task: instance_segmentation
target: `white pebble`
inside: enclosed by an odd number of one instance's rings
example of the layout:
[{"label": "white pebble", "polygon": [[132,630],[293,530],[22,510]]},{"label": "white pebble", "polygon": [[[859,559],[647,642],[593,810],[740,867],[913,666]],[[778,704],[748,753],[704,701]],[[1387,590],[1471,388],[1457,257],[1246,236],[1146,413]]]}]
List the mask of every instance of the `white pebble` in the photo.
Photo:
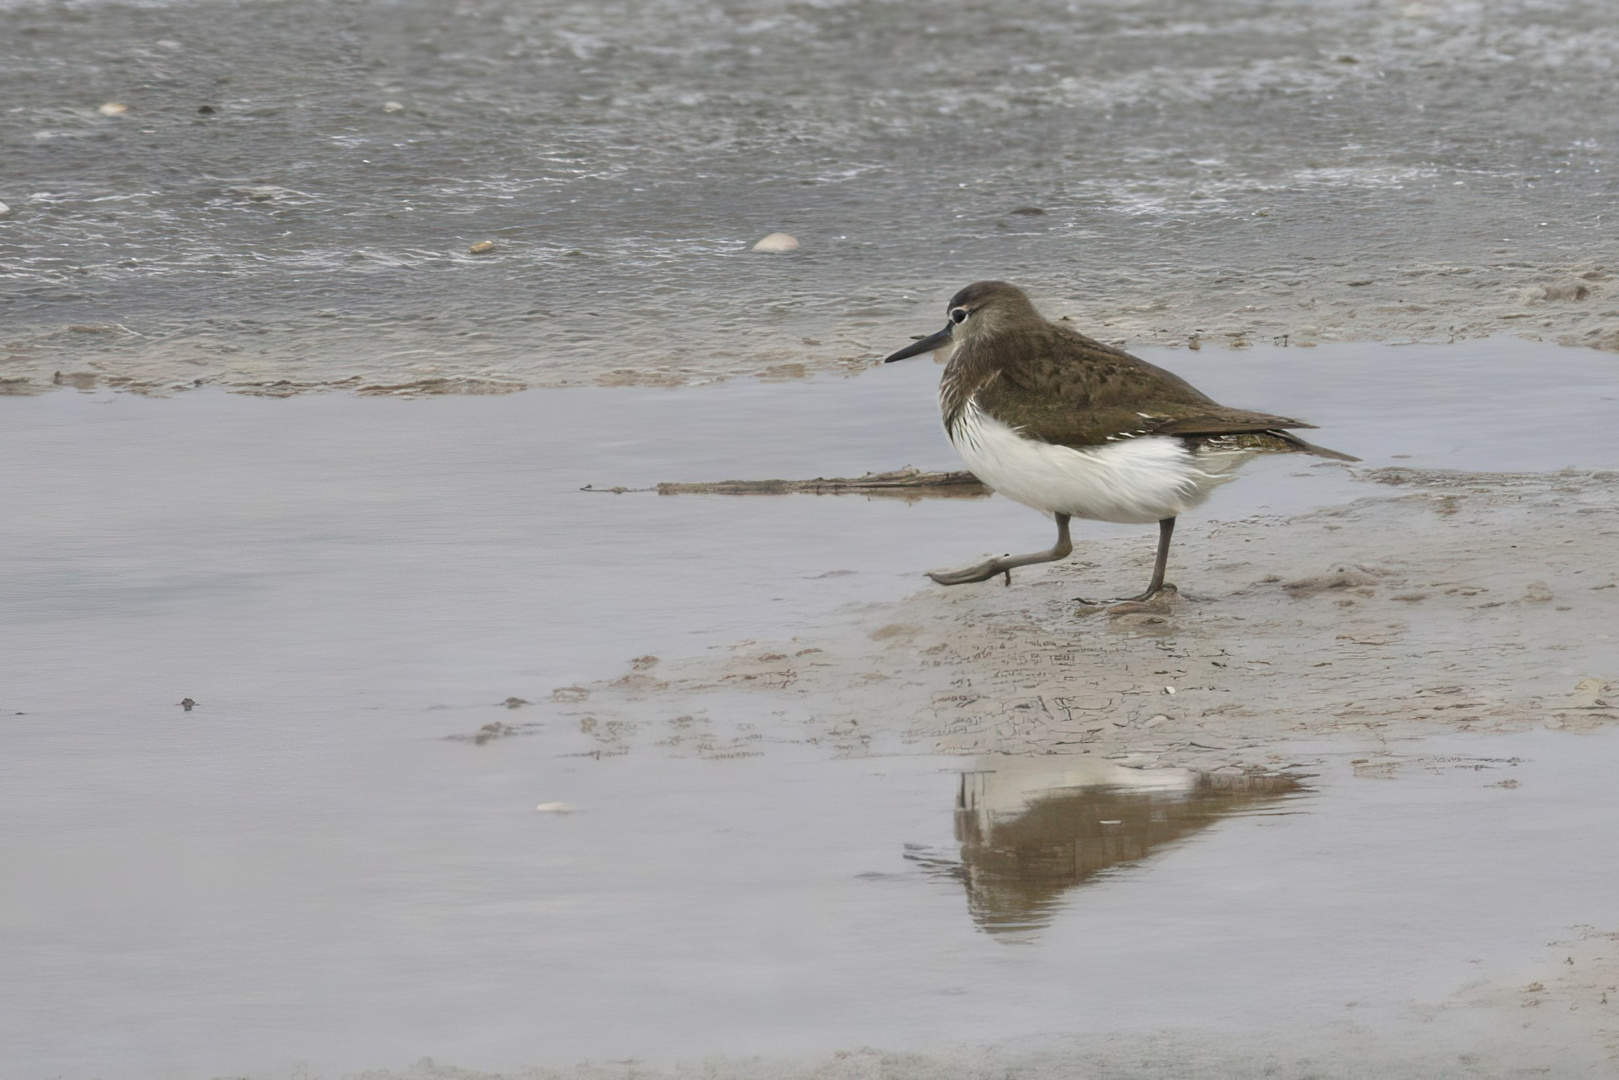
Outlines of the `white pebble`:
[{"label": "white pebble", "polygon": [[572,812],[573,808],[568,804],[564,802],[548,802],[537,805],[536,811],[543,813],[568,814]]},{"label": "white pebble", "polygon": [[1171,686],[1163,686],[1163,692],[1167,695],[1173,695],[1176,693],[1176,689]]},{"label": "white pebble", "polygon": [[774,232],[762,238],[752,246],[752,250],[758,252],[779,253],[797,250],[800,246],[796,238],[786,233]]},{"label": "white pebble", "polygon": [[382,107],[383,111],[389,113],[395,113],[404,111],[405,107],[402,103],[395,101],[387,101]]},{"label": "white pebble", "polygon": [[108,116],[119,116],[128,113],[128,106],[124,104],[116,102],[107,102],[100,106],[97,111],[103,115]]}]

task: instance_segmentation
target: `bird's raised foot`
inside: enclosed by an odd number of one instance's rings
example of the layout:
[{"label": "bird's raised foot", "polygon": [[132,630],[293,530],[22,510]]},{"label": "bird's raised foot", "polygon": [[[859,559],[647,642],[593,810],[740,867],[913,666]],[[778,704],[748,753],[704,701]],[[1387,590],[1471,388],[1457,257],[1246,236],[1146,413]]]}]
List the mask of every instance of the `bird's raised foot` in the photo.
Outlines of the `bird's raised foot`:
[{"label": "bird's raised foot", "polygon": [[1069,518],[1065,515],[1057,515],[1058,529],[1058,541],[1050,550],[1020,555],[1005,555],[962,570],[950,572],[928,572],[928,576],[936,583],[948,586],[983,581],[998,575],[1005,575],[1005,584],[1009,586],[1011,582],[1010,571],[1015,568],[1036,564],[1055,562],[1067,557],[1073,550],[1068,531]]},{"label": "bird's raised foot", "polygon": [[1001,559],[993,559],[984,563],[957,571],[943,572],[928,572],[927,576],[937,584],[948,586],[978,582],[988,580],[999,574],[1006,574],[1006,584],[1010,585],[1010,567],[1004,565]]}]

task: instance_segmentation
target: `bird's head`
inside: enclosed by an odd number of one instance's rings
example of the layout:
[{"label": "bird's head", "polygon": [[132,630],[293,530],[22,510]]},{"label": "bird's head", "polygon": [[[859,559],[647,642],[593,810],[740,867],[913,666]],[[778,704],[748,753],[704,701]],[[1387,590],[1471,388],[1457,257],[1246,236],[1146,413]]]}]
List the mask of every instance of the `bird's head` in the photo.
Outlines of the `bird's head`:
[{"label": "bird's head", "polygon": [[1041,325],[1044,321],[1022,290],[1004,281],[980,281],[965,287],[952,297],[947,306],[948,322],[942,330],[886,357],[884,363],[892,362],[939,349],[948,345],[959,346],[1016,330],[1027,325]]}]

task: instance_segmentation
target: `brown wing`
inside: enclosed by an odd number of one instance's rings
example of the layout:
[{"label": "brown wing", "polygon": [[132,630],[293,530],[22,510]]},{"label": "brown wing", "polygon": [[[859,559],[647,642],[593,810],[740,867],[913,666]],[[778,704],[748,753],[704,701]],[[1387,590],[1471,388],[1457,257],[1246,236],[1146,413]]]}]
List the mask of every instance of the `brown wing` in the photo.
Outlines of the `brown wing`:
[{"label": "brown wing", "polygon": [[1313,428],[1317,425],[1283,417],[1217,405],[1201,414],[1175,417],[1151,428],[1151,434],[1194,436],[1209,436],[1254,433],[1284,429]]},{"label": "brown wing", "polygon": [[1214,402],[1177,375],[1063,327],[1053,326],[1037,342],[1023,336],[1019,356],[1001,358],[999,374],[982,384],[975,395],[982,409],[1042,441],[1073,446],[1094,446],[1123,437],[1147,434],[1207,436],[1268,431],[1283,428],[1312,426],[1293,419],[1226,407]]}]

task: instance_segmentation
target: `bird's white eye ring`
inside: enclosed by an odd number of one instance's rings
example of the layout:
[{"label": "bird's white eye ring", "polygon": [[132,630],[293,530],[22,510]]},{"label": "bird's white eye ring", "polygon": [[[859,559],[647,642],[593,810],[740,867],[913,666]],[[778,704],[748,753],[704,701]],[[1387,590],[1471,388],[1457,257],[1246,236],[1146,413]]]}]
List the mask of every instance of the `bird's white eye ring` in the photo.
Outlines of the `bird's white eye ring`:
[{"label": "bird's white eye ring", "polygon": [[965,322],[971,313],[967,309],[960,307],[952,309],[949,313],[949,318],[953,323],[958,324]]}]

